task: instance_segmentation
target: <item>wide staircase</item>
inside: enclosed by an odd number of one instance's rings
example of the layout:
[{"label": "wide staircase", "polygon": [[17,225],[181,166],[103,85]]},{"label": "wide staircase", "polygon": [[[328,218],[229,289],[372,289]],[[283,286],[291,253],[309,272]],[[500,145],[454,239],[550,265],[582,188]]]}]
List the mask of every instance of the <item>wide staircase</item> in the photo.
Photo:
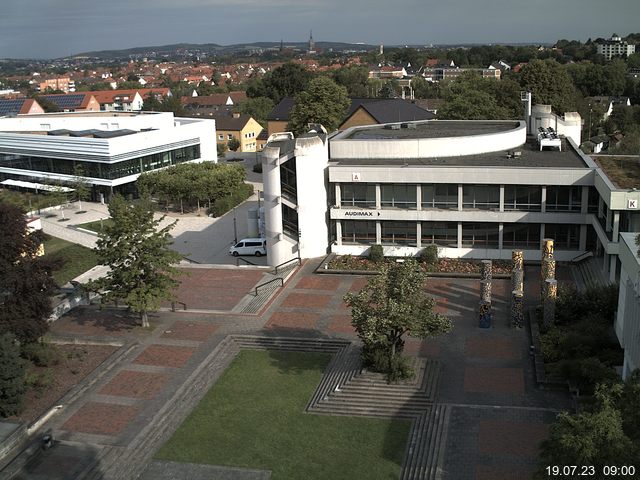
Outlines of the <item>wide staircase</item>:
[{"label": "wide staircase", "polygon": [[602,261],[602,258],[596,257],[591,257],[574,264],[574,276],[579,290],[583,291],[592,288],[609,285],[610,283],[608,279],[602,271],[601,265]]},{"label": "wide staircase", "polygon": [[293,259],[297,262],[288,262],[284,265],[277,267],[274,271],[264,275],[260,283],[250,292],[233,308],[232,312],[244,314],[257,314],[269,301],[277,290],[283,287],[288,278],[295,272],[299,265],[299,259]]}]

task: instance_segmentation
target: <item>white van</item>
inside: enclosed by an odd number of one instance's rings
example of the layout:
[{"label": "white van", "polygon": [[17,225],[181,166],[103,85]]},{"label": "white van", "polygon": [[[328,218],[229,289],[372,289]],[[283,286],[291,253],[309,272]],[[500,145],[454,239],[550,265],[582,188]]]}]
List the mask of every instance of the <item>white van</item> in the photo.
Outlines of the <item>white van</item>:
[{"label": "white van", "polygon": [[266,255],[266,243],[265,239],[259,238],[246,238],[241,240],[236,244],[230,248],[229,253],[234,256],[245,255],[254,255],[257,257],[264,255]]}]

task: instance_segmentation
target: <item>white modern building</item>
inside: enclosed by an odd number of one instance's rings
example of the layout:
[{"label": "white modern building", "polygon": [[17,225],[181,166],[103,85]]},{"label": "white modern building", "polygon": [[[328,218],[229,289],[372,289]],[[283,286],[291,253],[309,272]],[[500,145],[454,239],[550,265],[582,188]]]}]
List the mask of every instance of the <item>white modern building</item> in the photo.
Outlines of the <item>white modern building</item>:
[{"label": "white modern building", "polygon": [[133,193],[135,181],[141,173],[185,162],[200,161],[217,161],[215,121],[203,119],[177,118],[171,113],[145,112],[141,113],[123,112],[75,112],[28,115],[0,118],[0,181],[15,180],[37,183],[73,181],[75,168],[79,166],[83,168],[85,178],[92,186],[92,195],[96,200],[101,194],[107,197],[115,192]]},{"label": "white modern building", "polygon": [[635,53],[635,44],[630,44],[622,40],[620,36],[614,33],[608,40],[596,43],[596,50],[597,54],[603,55],[608,62],[612,57],[619,56],[629,56]]},{"label": "white modern building", "polygon": [[622,375],[623,379],[627,378],[633,370],[640,368],[640,259],[638,255],[638,246],[636,242],[637,233],[622,233],[621,237],[619,257],[621,261],[619,300],[615,326],[615,331],[621,346],[624,350],[624,359]]},{"label": "white modern building", "polygon": [[270,265],[278,264],[298,254],[303,258],[318,257],[328,252],[357,255],[366,254],[372,244],[382,244],[386,255],[395,256],[417,255],[426,245],[437,244],[441,256],[486,259],[509,259],[513,249],[523,249],[528,260],[538,259],[542,238],[554,238],[558,261],[568,261],[590,252],[600,259],[603,272],[614,282],[618,277],[621,265],[618,257],[620,232],[640,230],[640,190],[617,187],[601,167],[577,148],[580,138],[580,117],[576,113],[557,118],[544,108],[533,108],[529,121],[433,121],[354,127],[331,137],[313,133],[297,138],[287,135],[276,136],[263,151],[266,230]]}]

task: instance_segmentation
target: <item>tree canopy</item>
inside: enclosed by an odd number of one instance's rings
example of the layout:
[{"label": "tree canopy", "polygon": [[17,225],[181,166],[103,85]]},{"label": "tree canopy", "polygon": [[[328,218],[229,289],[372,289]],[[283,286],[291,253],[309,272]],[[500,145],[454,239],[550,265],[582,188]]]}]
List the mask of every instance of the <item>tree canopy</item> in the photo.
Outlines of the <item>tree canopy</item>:
[{"label": "tree canopy", "polygon": [[337,84],[327,77],[318,77],[311,81],[306,90],[296,95],[294,106],[291,111],[288,129],[296,134],[306,133],[308,123],[320,123],[329,131],[335,131],[342,122],[351,102],[348,96],[346,88]]},{"label": "tree canopy", "polygon": [[0,417],[8,417],[16,414],[20,412],[22,406],[25,389],[25,363],[20,356],[20,347],[14,335],[10,333],[2,333],[0,336]]},{"label": "tree canopy", "polygon": [[571,77],[564,66],[554,60],[541,60],[535,59],[523,67],[520,77],[520,85],[526,90],[532,92],[533,101],[537,104],[551,105],[554,111],[561,114],[570,111],[574,111],[576,107],[575,98],[575,89]]},{"label": "tree canopy", "polygon": [[181,258],[180,254],[169,248],[172,242],[169,232],[176,222],[161,228],[160,224],[165,217],[155,220],[151,202],[147,198],[132,204],[119,195],[115,195],[110,202],[108,208],[112,221],[105,224],[97,242],[96,252],[101,264],[109,266],[107,275],[88,284],[88,289],[100,292],[103,302],[121,300],[128,305],[131,310],[140,314],[142,326],[148,327],[148,312],[158,309],[162,300],[172,299],[172,291],[178,284],[177,277],[179,272],[175,265]]},{"label": "tree canopy", "polygon": [[269,97],[275,104],[279,103],[282,98],[294,96],[305,89],[314,75],[302,65],[296,64],[288,62],[268,73],[261,79],[253,79],[249,84],[247,91],[248,97]]},{"label": "tree canopy", "polygon": [[48,330],[47,320],[51,313],[50,296],[55,286],[51,273],[51,266],[41,257],[36,256],[43,238],[39,232],[28,233],[24,214],[17,206],[4,202],[0,202],[0,270],[0,334],[8,332],[14,334],[21,343],[30,343],[35,341]]}]

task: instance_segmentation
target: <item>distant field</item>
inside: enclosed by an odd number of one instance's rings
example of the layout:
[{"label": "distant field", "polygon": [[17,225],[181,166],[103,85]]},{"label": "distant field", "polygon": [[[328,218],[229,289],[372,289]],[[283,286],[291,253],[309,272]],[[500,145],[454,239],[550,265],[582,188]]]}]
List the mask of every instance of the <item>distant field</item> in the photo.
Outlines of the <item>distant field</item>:
[{"label": "distant field", "polygon": [[61,286],[98,264],[97,257],[94,251],[88,248],[54,237],[49,236],[44,242],[45,253],[45,257],[62,259],[63,265],[52,273],[57,284]]},{"label": "distant field", "polygon": [[272,471],[272,480],[381,479],[397,479],[400,475],[401,465],[410,426],[410,421],[353,417],[338,417],[305,413],[305,408],[321,378],[330,358],[329,355],[314,353],[242,351],[222,377],[210,390],[173,436],[157,453],[157,458],[164,460],[232,466]]}]

